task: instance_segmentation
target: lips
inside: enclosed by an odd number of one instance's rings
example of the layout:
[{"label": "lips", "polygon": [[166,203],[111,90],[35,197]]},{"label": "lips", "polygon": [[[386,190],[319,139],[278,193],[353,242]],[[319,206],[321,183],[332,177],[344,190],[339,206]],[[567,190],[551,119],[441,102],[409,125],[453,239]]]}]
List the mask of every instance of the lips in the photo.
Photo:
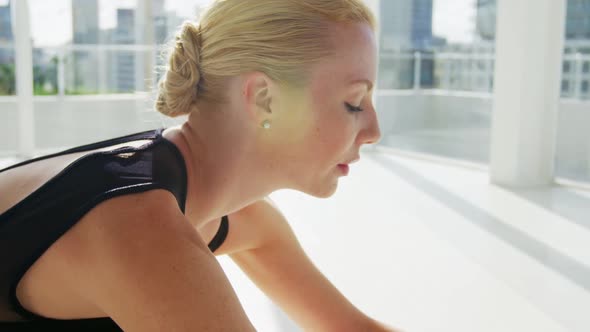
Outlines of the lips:
[{"label": "lips", "polygon": [[349,166],[346,164],[339,164],[338,167],[342,172],[344,175],[348,175],[349,171]]},{"label": "lips", "polygon": [[349,165],[358,162],[360,159],[361,158],[357,155],[356,157],[344,163],[342,163],[337,165],[338,167],[344,175],[348,175],[350,169]]}]

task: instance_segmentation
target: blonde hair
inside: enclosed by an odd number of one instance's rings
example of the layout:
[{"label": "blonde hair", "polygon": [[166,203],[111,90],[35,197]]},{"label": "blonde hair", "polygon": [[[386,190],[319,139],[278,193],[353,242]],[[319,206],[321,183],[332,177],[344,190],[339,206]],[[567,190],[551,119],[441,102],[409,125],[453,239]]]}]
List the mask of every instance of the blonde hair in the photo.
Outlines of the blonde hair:
[{"label": "blonde hair", "polygon": [[329,43],[329,23],[366,23],[375,31],[375,18],[361,0],[216,0],[202,16],[198,25],[189,21],[184,22],[176,36],[174,45],[169,48],[168,63],[165,74],[160,81],[156,109],[163,114],[173,117],[190,113],[198,101],[204,100],[220,102],[223,98],[224,82],[230,77],[253,71],[262,72],[278,83],[298,86],[305,85],[310,65],[331,54]]}]

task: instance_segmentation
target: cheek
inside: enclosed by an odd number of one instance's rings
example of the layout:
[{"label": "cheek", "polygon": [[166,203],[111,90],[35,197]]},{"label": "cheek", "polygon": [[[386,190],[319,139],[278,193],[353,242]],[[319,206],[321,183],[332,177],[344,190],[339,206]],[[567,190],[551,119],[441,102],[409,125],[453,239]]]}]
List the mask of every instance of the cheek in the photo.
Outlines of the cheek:
[{"label": "cheek", "polygon": [[330,103],[318,103],[316,109],[317,115],[313,131],[314,144],[317,148],[317,152],[322,159],[329,158],[341,158],[343,153],[348,149],[354,136],[353,132],[354,130],[353,125],[354,115],[347,113],[343,106],[339,108],[339,103],[334,102]]},{"label": "cheek", "polygon": [[354,140],[354,127],[355,115],[347,112],[344,106],[344,100],[336,96],[330,87],[329,82],[325,84],[315,85],[310,92],[310,117],[313,121],[310,121],[308,141],[307,145],[312,155],[311,158],[315,158],[319,160],[340,160],[349,148]]}]

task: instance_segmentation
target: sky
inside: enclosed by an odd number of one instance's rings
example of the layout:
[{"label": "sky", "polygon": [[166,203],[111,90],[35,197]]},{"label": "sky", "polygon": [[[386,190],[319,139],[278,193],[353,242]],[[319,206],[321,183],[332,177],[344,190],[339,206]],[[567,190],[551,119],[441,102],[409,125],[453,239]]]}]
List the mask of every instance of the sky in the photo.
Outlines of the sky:
[{"label": "sky", "polygon": [[[72,38],[71,27],[71,0],[29,0],[31,27],[35,46],[56,46],[65,43]],[[433,34],[443,37],[452,42],[463,42],[467,43],[472,41],[475,28],[475,19],[476,11],[475,4],[476,0],[433,0]],[[99,0],[99,23],[102,28],[114,27],[116,18],[116,8],[132,8],[136,6],[138,0]],[[181,15],[194,12],[194,7],[208,4],[211,0],[166,0],[165,4],[166,10],[172,10]],[[0,5],[7,2],[7,0],[0,0]],[[396,0],[380,0],[384,1],[398,1]]]},{"label": "sky", "polygon": [[[472,42],[475,34],[475,26],[477,11],[476,4],[476,0],[433,0],[433,35],[440,36],[445,38],[450,42],[455,42],[468,43]],[[383,1],[397,1],[395,0],[380,0]]]}]

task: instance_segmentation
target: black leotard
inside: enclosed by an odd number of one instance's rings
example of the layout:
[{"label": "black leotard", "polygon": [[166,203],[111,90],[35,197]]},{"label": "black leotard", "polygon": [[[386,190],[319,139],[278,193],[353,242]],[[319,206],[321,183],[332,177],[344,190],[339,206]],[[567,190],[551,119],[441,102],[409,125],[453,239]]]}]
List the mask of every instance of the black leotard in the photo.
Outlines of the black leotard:
[{"label": "black leotard", "polygon": [[[156,189],[163,189],[173,193],[182,212],[184,213],[187,187],[186,167],[182,155],[175,145],[162,136],[163,128],[130,135],[74,148],[58,153],[26,161],[1,170],[1,172],[41,160],[68,154],[87,151],[138,140],[149,140],[149,142],[137,148],[128,146],[106,151],[92,152],[76,160],[24,199],[0,215],[0,331],[39,331],[47,329],[58,331],[122,331],[109,317],[99,318],[67,320],[48,319],[35,314],[22,307],[16,296],[16,286],[24,274],[43,253],[61,236],[97,204],[113,197]],[[223,243],[228,231],[228,218],[224,216],[217,234],[209,244],[210,251],[215,251]]]}]

